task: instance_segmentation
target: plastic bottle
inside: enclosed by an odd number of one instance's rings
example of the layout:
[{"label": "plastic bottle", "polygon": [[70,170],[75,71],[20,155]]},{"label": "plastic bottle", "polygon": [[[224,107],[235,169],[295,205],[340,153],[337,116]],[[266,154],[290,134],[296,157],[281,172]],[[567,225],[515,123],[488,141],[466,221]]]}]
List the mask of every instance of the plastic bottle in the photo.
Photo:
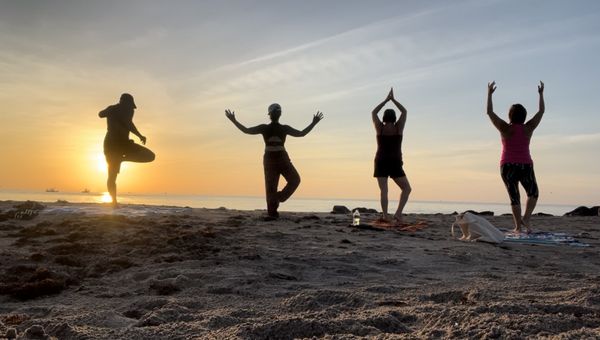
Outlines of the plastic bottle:
[{"label": "plastic bottle", "polygon": [[360,213],[357,208],[356,210],[355,208],[353,215],[353,225],[356,226],[360,224]]}]

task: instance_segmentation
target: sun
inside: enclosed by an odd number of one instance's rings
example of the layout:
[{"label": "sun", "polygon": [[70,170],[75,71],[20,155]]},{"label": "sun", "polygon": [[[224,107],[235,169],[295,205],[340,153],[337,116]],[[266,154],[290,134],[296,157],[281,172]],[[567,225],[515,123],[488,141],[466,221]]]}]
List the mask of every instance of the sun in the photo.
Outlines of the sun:
[{"label": "sun", "polygon": [[96,159],[97,169],[98,171],[103,173],[107,173],[107,165],[105,157],[103,154],[97,154]]},{"label": "sun", "polygon": [[[96,170],[101,173],[106,174],[108,173],[108,166],[104,154],[100,153],[98,153],[95,158],[96,160]],[[126,170],[130,167],[129,166],[126,162],[122,162],[121,165],[121,170]]]}]

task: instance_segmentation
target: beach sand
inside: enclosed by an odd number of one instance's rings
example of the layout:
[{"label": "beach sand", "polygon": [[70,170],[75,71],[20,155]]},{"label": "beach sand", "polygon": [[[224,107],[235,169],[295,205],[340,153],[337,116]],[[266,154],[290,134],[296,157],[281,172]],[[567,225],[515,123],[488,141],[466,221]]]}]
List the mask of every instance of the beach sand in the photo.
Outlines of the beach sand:
[{"label": "beach sand", "polygon": [[[600,338],[600,217],[533,217],[534,229],[567,232],[591,247],[577,247],[565,245],[493,244],[452,240],[449,231],[454,215],[406,215],[407,222],[427,221],[427,228],[417,231],[391,231],[359,230],[349,227],[351,215],[283,212],[280,221],[263,221],[263,211],[128,206],[114,211],[103,205],[52,203],[30,220],[7,218],[0,222],[0,337],[8,332],[24,338],[93,339],[283,339],[302,338],[353,339],[366,337],[377,339],[452,338]],[[510,228],[511,216],[488,217],[495,226]],[[16,202],[0,202],[0,211],[8,211]],[[373,220],[378,216],[362,214],[363,220]]]}]

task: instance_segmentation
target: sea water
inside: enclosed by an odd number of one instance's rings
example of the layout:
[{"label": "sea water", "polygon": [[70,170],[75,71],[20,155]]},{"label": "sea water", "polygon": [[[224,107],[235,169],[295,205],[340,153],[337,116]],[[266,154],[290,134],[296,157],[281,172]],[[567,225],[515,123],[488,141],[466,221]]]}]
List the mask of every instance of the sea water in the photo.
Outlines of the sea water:
[{"label": "sea water", "polygon": [[[175,194],[125,194],[119,194],[120,203],[127,204],[135,204],[161,206],[170,206],[200,208],[218,208],[223,207],[231,209],[248,210],[265,209],[266,203],[264,197],[240,196],[179,195]],[[483,211],[492,211],[497,215],[510,213],[510,205],[506,203],[470,202],[423,201],[409,200],[404,210],[405,213],[429,214],[440,213],[446,214],[468,210]],[[379,201],[375,199],[319,198],[311,198],[294,197],[280,205],[280,211],[309,212],[331,212],[333,205],[343,205],[351,209],[358,207],[362,207],[380,210]],[[10,190],[0,190],[0,201],[10,200],[19,201],[29,200],[43,202],[66,201],[72,203],[100,203],[106,200],[106,193],[41,192]],[[560,216],[574,209],[577,205],[538,204],[535,211]],[[390,213],[397,205],[398,201],[389,201]]]}]

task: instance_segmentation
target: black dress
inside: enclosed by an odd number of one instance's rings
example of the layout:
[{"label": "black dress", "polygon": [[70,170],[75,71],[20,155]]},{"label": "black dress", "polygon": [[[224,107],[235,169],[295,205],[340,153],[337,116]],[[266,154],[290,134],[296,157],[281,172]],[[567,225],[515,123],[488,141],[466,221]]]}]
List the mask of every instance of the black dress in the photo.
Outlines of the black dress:
[{"label": "black dress", "polygon": [[407,176],[406,175],[402,167],[403,166],[401,147],[403,135],[396,134],[394,135],[377,135],[377,143],[378,147],[374,162],[374,177],[390,177],[394,178]]}]

